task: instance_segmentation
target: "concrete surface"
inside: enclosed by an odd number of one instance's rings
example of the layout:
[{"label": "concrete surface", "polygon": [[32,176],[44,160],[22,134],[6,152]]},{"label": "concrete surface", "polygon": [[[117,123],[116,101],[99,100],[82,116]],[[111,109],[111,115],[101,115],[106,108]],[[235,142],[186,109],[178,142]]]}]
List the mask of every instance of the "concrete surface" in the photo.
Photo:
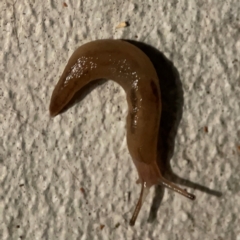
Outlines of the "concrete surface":
[{"label": "concrete surface", "polygon": [[[0,55],[1,59],[0,72],[1,79],[0,96],[0,239],[6,240],[25,239],[105,239],[149,240],[206,239],[221,240],[235,239],[240,240],[240,176],[240,15],[240,4],[238,0],[222,1],[145,1],[141,0],[129,1],[64,1],[16,1],[0,1]],[[172,114],[176,114],[174,134],[163,143],[170,141],[167,154],[172,171],[167,177],[196,195],[197,199],[193,202],[168,190],[152,188],[134,227],[130,227],[128,223],[140,191],[140,186],[136,185],[137,174],[127,149],[125,135],[125,118],[127,114],[127,105],[124,91],[116,84],[110,81],[95,88],[79,103],[60,116],[50,120],[48,109],[52,91],[59,78],[68,59],[74,50],[82,44],[93,40],[106,38],[120,38],[136,40],[157,48],[174,66],[174,70],[166,71],[173,83],[169,89],[167,79],[161,77],[161,83],[167,87],[162,95],[176,103]],[[121,21],[129,21],[130,26],[126,28],[114,29]],[[164,111],[166,116],[168,109],[167,104]],[[172,127],[168,126],[168,137]]]}]

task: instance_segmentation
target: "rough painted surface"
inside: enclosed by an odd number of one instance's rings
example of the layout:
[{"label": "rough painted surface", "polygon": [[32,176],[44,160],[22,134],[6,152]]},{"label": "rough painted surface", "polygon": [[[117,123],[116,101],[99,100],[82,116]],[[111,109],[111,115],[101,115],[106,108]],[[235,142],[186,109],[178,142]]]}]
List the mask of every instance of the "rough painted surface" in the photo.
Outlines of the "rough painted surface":
[{"label": "rough painted surface", "polygon": [[[238,0],[222,1],[160,1],[117,1],[65,1],[22,1],[0,1],[0,74],[1,78],[0,99],[0,239],[130,239],[159,239],[163,240],[192,239],[240,239],[239,215],[240,211],[240,60],[240,5]],[[182,90],[182,111],[174,140],[175,145],[171,160],[172,171],[178,176],[189,181],[182,181],[175,177],[177,184],[182,183],[197,196],[197,200],[193,202],[167,190],[159,207],[150,215],[150,211],[155,193],[153,188],[133,229],[128,224],[141,187],[135,184],[137,174],[127,150],[125,135],[125,119],[127,112],[127,105],[124,92],[118,85],[110,81],[96,88],[81,102],[62,115],[53,119],[49,118],[48,109],[51,93],[62,72],[67,60],[75,49],[82,44],[91,40],[104,38],[119,38],[132,39],[146,43],[158,49],[172,62],[178,72]],[[129,28],[114,29],[121,21],[129,21]],[[157,218],[152,218],[152,223],[147,222],[148,216],[155,213]],[[169,96],[180,89],[162,93]],[[162,189],[157,191],[157,199],[161,199]]]}]

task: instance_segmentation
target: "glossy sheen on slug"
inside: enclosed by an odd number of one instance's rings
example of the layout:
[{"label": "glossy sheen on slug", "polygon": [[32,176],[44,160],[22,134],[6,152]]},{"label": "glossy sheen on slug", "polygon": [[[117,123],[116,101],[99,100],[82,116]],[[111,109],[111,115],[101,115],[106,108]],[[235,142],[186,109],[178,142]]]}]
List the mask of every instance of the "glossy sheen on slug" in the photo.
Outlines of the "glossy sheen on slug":
[{"label": "glossy sheen on slug", "polygon": [[163,177],[157,164],[157,152],[158,136],[161,112],[161,100],[158,76],[150,60],[140,49],[129,43],[121,40],[98,40],[85,44],[77,49],[70,58],[64,71],[52,94],[50,106],[50,112],[51,116],[55,116],[60,113],[73,97],[75,93],[94,80],[105,78],[113,80],[123,87],[126,93],[129,111],[127,118],[127,143],[130,154],[137,169],[139,177],[138,183],[141,183],[142,187],[141,194],[132,218],[129,224],[134,225],[136,219],[141,207],[150,187],[157,184],[160,184],[173,190],[193,200],[194,196],[170,182]]}]

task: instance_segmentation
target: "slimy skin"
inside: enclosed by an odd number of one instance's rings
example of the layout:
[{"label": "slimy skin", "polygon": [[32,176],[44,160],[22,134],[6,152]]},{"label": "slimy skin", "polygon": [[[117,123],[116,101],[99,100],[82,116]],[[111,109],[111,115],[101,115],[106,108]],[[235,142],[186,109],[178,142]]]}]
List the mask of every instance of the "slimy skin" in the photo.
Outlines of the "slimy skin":
[{"label": "slimy skin", "polygon": [[160,184],[177,192],[193,200],[195,197],[167,180],[163,177],[157,163],[157,155],[158,135],[160,123],[161,111],[161,97],[158,76],[150,60],[140,49],[129,43],[121,40],[97,40],[81,46],[73,53],[68,62],[61,77],[52,94],[49,110],[52,117],[58,115],[70,101],[76,93],[89,83],[95,80],[104,78],[112,80],[116,82],[125,90],[128,104],[127,129],[127,143],[130,154],[137,169],[139,177],[137,182],[142,184],[141,194],[129,225],[134,225],[139,212],[146,196],[151,186]]}]

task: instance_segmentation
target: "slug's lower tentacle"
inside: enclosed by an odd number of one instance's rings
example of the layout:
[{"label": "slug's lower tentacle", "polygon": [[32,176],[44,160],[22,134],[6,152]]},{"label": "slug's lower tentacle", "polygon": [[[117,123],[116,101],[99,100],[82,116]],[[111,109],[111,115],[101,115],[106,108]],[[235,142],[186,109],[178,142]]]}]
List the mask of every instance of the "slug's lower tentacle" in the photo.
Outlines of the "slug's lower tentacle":
[{"label": "slug's lower tentacle", "polygon": [[130,221],[130,225],[133,226],[134,226],[136,220],[142,206],[149,192],[149,188],[146,183],[145,181],[143,184],[142,182],[142,186],[140,196],[136,206],[134,212]]}]

